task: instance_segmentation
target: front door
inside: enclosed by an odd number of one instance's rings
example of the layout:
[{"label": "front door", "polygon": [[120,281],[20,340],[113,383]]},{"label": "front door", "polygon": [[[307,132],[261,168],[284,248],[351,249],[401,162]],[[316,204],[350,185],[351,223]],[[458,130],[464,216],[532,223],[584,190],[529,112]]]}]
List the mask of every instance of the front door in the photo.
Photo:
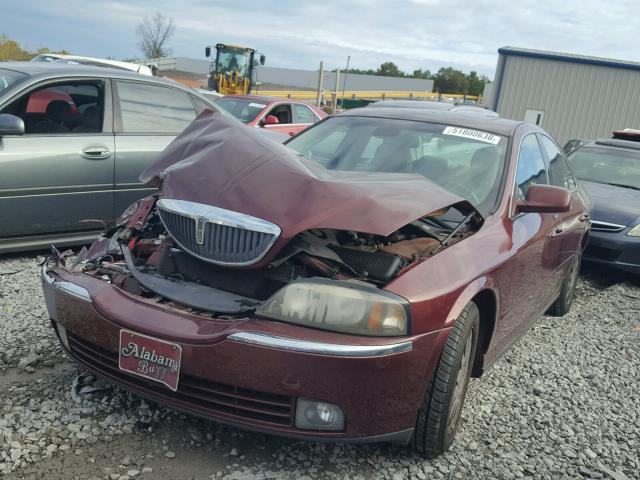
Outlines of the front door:
[{"label": "front door", "polygon": [[82,80],[50,83],[36,87],[2,108],[0,112],[19,116],[25,121],[25,135],[0,137],[0,238],[58,234],[100,229],[100,224],[80,222],[85,219],[95,219],[107,222],[113,220],[113,193],[114,143],[111,121],[111,101],[109,84],[103,80]]},{"label": "front door", "polygon": [[272,130],[292,136],[299,131],[293,123],[293,118],[291,104],[287,103],[280,103],[272,108],[265,116],[275,116],[278,120],[278,124],[264,125],[264,129]]},{"label": "front door", "polygon": [[[500,273],[499,278],[501,285],[501,316],[496,327],[494,345],[504,345],[511,338],[517,338],[544,310],[557,292],[554,275],[558,253],[552,234],[561,221],[554,213],[526,213],[516,214],[512,206],[512,218],[505,227],[511,229],[513,242],[511,248],[513,257]],[[514,199],[524,200],[530,186],[536,184],[548,184],[548,175],[543,156],[535,134],[530,134],[522,139],[513,194]]]}]

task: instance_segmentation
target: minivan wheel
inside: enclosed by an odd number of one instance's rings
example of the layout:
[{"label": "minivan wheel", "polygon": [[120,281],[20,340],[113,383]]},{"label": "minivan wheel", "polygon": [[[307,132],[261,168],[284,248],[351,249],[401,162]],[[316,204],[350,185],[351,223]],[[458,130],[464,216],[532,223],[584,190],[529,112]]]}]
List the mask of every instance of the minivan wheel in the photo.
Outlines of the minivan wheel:
[{"label": "minivan wheel", "polygon": [[571,261],[571,263],[568,269],[567,275],[563,281],[559,296],[558,297],[548,310],[547,314],[554,316],[563,316],[569,312],[575,296],[575,292],[579,273],[582,255],[579,251]]},{"label": "minivan wheel", "polygon": [[447,450],[453,441],[460,421],[468,384],[475,357],[478,335],[480,314],[477,305],[471,301],[462,311],[448,337],[429,382],[423,403],[419,410],[412,443],[415,450],[426,457],[431,458]]}]

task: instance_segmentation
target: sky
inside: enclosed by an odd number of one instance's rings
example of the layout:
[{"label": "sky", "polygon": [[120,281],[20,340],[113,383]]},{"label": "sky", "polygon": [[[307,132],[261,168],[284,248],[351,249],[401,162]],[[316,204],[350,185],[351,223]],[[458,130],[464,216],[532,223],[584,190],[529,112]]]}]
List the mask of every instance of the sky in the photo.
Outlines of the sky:
[{"label": "sky", "polygon": [[204,46],[219,43],[231,43],[255,48],[267,56],[267,66],[316,70],[322,59],[326,68],[344,68],[350,54],[350,67],[365,69],[378,67],[382,62],[392,61],[407,73],[419,68],[435,71],[444,66],[476,71],[492,78],[495,72],[498,48],[506,45],[640,61],[637,37],[640,30],[640,19],[635,0],[477,0],[390,0],[386,1],[340,0],[280,0],[262,1],[192,0],[188,1],[106,0],[0,0],[0,33],[18,41],[30,51],[44,46],[53,49],[65,49],[77,55],[119,58],[141,57],[135,30],[143,17],[159,12],[175,21],[175,33],[169,43],[173,55],[204,59]]}]

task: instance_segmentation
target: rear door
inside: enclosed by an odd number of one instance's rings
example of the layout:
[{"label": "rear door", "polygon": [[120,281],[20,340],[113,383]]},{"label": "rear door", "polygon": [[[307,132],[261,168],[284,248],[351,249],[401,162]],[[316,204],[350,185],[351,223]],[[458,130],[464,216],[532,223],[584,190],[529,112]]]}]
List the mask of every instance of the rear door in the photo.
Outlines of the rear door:
[{"label": "rear door", "polygon": [[156,191],[139,182],[138,177],[145,168],[156,160],[159,154],[196,116],[196,109],[190,95],[185,91],[179,88],[147,82],[116,80],[114,84],[116,158],[115,163],[115,209],[114,213],[116,217],[136,200]]},{"label": "rear door", "polygon": [[91,78],[49,81],[40,83],[1,108],[0,112],[20,116],[25,121],[25,135],[0,137],[0,237],[24,237],[36,235],[66,234],[100,228],[97,224],[83,224],[79,221],[85,219],[111,220],[113,213],[113,189],[114,145],[110,83],[105,79]]}]

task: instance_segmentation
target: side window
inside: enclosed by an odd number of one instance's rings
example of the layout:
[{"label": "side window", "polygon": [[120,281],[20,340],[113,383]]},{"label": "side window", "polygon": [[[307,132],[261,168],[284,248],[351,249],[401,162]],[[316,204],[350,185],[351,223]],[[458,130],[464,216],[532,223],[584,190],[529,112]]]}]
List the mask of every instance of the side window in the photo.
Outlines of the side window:
[{"label": "side window", "polygon": [[279,124],[288,124],[292,123],[291,106],[288,104],[283,104],[275,107],[266,114],[275,116],[279,120]]},{"label": "side window", "polygon": [[59,84],[37,89],[15,101],[3,110],[3,113],[10,113],[20,117],[25,121],[25,134],[61,134],[98,133],[102,132],[104,109],[104,86],[102,82],[87,83],[79,83]]},{"label": "side window", "polygon": [[317,122],[318,118],[314,112],[310,108],[305,105],[299,104],[293,104],[294,119],[294,123],[301,124],[311,124]]},{"label": "side window", "polygon": [[199,114],[203,111],[207,109],[216,111],[214,110],[216,109],[201,99],[195,96],[192,96],[192,98],[195,104],[196,104],[197,114]]},{"label": "side window", "polygon": [[122,120],[122,130],[126,133],[166,133],[175,134],[179,133],[195,118],[196,114],[194,107],[186,92],[169,87],[133,82],[117,81],[120,108]]},{"label": "side window", "polygon": [[559,186],[571,190],[576,189],[576,182],[562,154],[556,145],[546,135],[539,135],[542,146],[546,153],[549,161],[549,180],[551,185]]},{"label": "side window", "polygon": [[516,182],[518,186],[518,198],[525,200],[528,189],[531,185],[542,184],[548,184],[547,174],[543,156],[535,134],[530,134],[524,138],[521,145],[516,176]]}]

